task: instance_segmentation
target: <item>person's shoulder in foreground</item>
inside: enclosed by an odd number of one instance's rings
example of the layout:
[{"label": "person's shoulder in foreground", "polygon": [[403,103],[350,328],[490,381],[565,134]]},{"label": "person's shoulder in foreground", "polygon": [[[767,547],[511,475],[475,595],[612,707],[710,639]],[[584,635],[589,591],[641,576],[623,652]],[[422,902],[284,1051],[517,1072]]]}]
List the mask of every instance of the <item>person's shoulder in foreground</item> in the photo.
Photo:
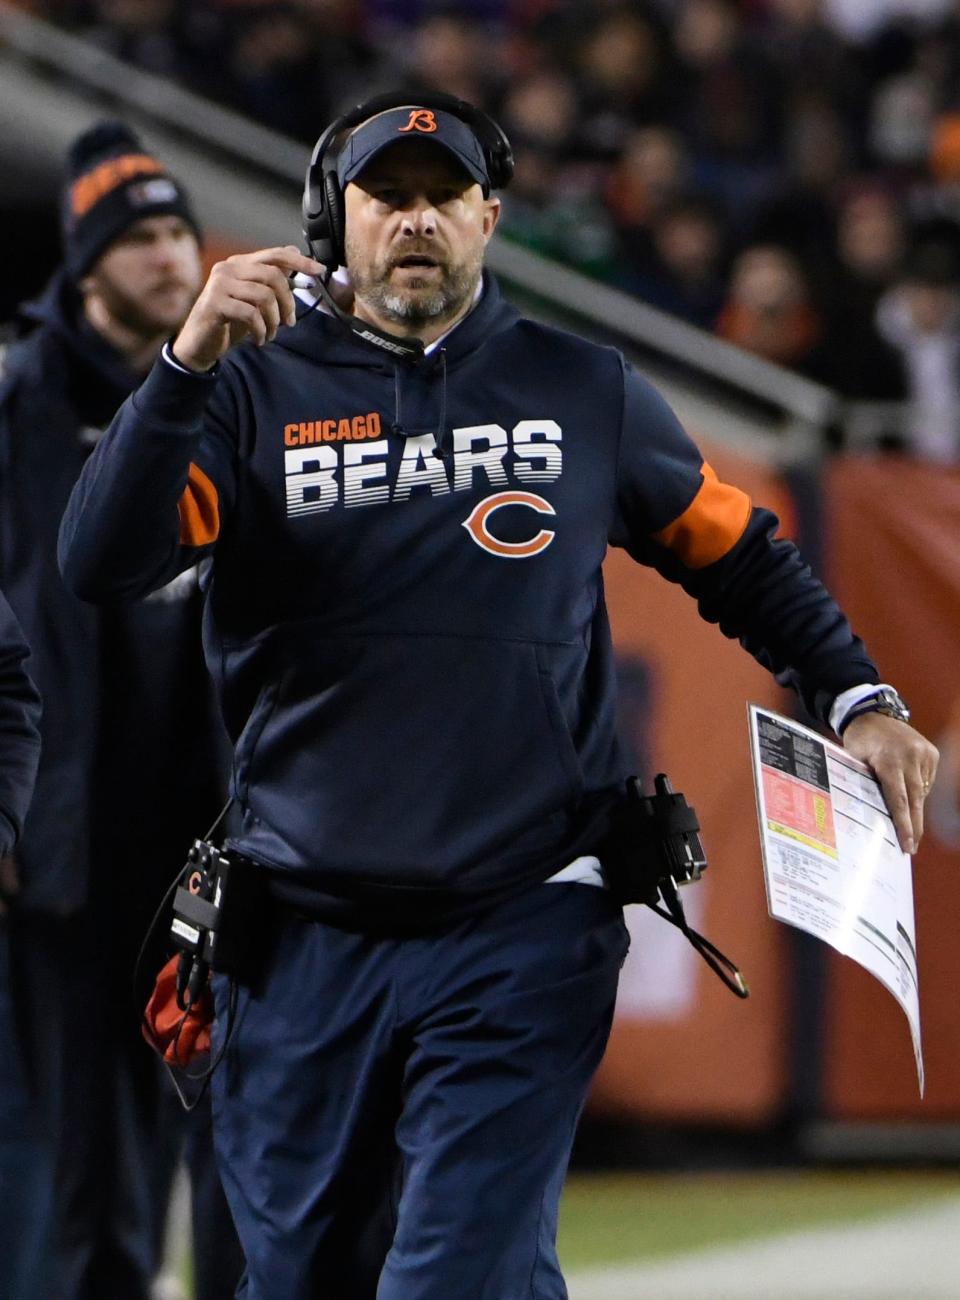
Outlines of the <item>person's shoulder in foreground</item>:
[{"label": "person's shoulder in foreground", "polygon": [[0,593],[0,859],[10,854],[19,838],[30,802],[40,753],[39,723],[41,712],[40,697],[27,671],[29,651],[18,622],[5,598]]}]

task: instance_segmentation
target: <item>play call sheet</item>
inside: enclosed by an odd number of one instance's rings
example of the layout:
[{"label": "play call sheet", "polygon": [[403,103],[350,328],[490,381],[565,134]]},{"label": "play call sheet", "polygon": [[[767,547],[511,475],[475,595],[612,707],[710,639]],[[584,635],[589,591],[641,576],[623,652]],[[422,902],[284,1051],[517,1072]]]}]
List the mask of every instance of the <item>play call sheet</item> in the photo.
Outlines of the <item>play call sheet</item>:
[{"label": "play call sheet", "polygon": [[768,905],[771,916],[820,938],[870,971],[894,994],[906,1013],[912,1035],[921,1096],[924,1084],[911,866],[910,857],[901,851],[878,784],[866,767],[839,747],[794,721],[750,705],[750,730]]}]

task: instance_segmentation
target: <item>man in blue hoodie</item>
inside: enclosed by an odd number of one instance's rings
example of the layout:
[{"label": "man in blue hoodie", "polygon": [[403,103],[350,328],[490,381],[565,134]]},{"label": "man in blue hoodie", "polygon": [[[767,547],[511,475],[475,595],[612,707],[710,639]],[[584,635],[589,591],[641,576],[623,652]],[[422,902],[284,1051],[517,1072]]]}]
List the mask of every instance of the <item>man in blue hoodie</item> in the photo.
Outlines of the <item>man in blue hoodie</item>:
[{"label": "man in blue hoodie", "polygon": [[[87,600],[131,599],[156,588],[202,556],[214,558],[204,620],[207,655],[235,749],[234,789],[242,821],[229,846],[258,868],[275,905],[252,937],[260,969],[233,989],[217,977],[215,1044],[227,1050],[213,1084],[217,1153],[247,1258],[244,1300],[559,1300],[566,1295],[554,1244],[559,1196],[579,1110],[606,1041],[627,933],[598,855],[627,772],[615,738],[612,652],[600,568],[608,544],[621,546],[696,597],[702,613],[774,671],[789,672],[808,707],[879,773],[905,848],[916,842],[937,752],[913,729],[841,612],[764,510],[715,476],[657,393],[614,351],[519,317],[482,267],[500,210],[491,188],[509,179],[505,141],[466,104],[396,96],[360,108],[319,141],[306,186],[307,231],[324,266],[289,246],[233,257],[215,267],[186,322],[84,468],[61,526],[61,565],[68,587]],[[298,315],[287,277],[341,264],[349,271],[354,307]]]},{"label": "man in blue hoodie", "polygon": [[[39,300],[21,309],[23,337],[6,347],[0,381],[0,578],[33,646],[35,674],[44,696],[43,748],[34,801],[20,842],[0,867],[12,903],[9,922],[14,1006],[26,1074],[52,1170],[53,1212],[32,1200],[22,1229],[0,1254],[0,1291],[27,1300],[53,1293],[61,1300],[108,1296],[145,1300],[159,1260],[171,1170],[185,1128],[157,1062],[141,1038],[132,993],[134,960],[148,923],[203,819],[212,820],[221,797],[216,732],[199,642],[201,594],[193,567],[143,603],[94,610],[64,588],[56,563],[56,531],[72,486],[109,420],[150,369],[165,339],[182,324],[202,282],[198,225],[183,189],[122,122],[104,122],[79,135],[69,152],[62,206],[64,264]],[[231,1295],[242,1264],[200,1121],[195,1122],[200,1294],[215,1300]],[[20,1221],[12,1210],[24,1205],[23,1186],[1,1216],[5,1227]],[[38,1246],[41,1225],[50,1239]]]}]

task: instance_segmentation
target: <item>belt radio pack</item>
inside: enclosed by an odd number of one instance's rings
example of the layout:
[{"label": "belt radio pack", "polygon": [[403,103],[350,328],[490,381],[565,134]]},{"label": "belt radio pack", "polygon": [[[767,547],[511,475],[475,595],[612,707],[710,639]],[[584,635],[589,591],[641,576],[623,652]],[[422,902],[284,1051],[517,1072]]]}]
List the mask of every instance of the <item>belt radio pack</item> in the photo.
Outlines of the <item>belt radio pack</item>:
[{"label": "belt radio pack", "polygon": [[188,853],[188,859],[174,894],[170,941],[179,951],[176,991],[178,1004],[183,1011],[198,999],[211,970],[236,975],[240,973],[248,959],[265,895],[262,869],[238,854],[220,848],[206,840],[196,840]]},{"label": "belt radio pack", "polygon": [[707,865],[696,812],[681,792],[674,791],[668,777],[661,773],[655,777],[653,794],[645,794],[639,777],[628,778],[621,800],[614,810],[612,834],[602,849],[603,871],[614,894],[621,903],[643,903],[678,928],[727,987],[741,998],[747,998],[749,990],[738,968],[708,940],[688,925],[679,893],[680,887],[699,881]]},{"label": "belt radio pack", "polygon": [[[162,1058],[185,1110],[194,1110],[204,1095],[208,1082],[227,1050],[235,1021],[238,979],[247,977],[255,968],[256,940],[263,919],[266,894],[263,869],[230,849],[220,848],[210,839],[230,805],[229,803],[205,839],[196,840],[149,928],[137,960],[133,986],[137,994],[145,952],[173,896],[172,918],[167,935],[175,953],[157,975],[153,992],[141,1017],[144,1037]],[[180,1076],[202,1085],[192,1099],[188,1099],[172,1066],[183,1071],[210,1052],[214,1009],[209,980],[211,970],[230,977],[226,1030],[220,1050],[205,1070]]]}]

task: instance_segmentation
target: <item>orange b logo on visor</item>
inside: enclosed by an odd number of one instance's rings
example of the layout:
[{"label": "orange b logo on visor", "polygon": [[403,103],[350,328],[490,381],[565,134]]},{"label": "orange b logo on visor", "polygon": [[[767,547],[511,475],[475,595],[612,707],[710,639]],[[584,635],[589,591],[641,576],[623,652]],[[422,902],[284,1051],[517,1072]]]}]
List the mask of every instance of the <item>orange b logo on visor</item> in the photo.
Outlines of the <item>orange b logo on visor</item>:
[{"label": "orange b logo on visor", "polygon": [[399,132],[403,133],[415,130],[424,133],[436,132],[438,128],[433,111],[424,109],[412,109],[406,126],[399,128]]}]

